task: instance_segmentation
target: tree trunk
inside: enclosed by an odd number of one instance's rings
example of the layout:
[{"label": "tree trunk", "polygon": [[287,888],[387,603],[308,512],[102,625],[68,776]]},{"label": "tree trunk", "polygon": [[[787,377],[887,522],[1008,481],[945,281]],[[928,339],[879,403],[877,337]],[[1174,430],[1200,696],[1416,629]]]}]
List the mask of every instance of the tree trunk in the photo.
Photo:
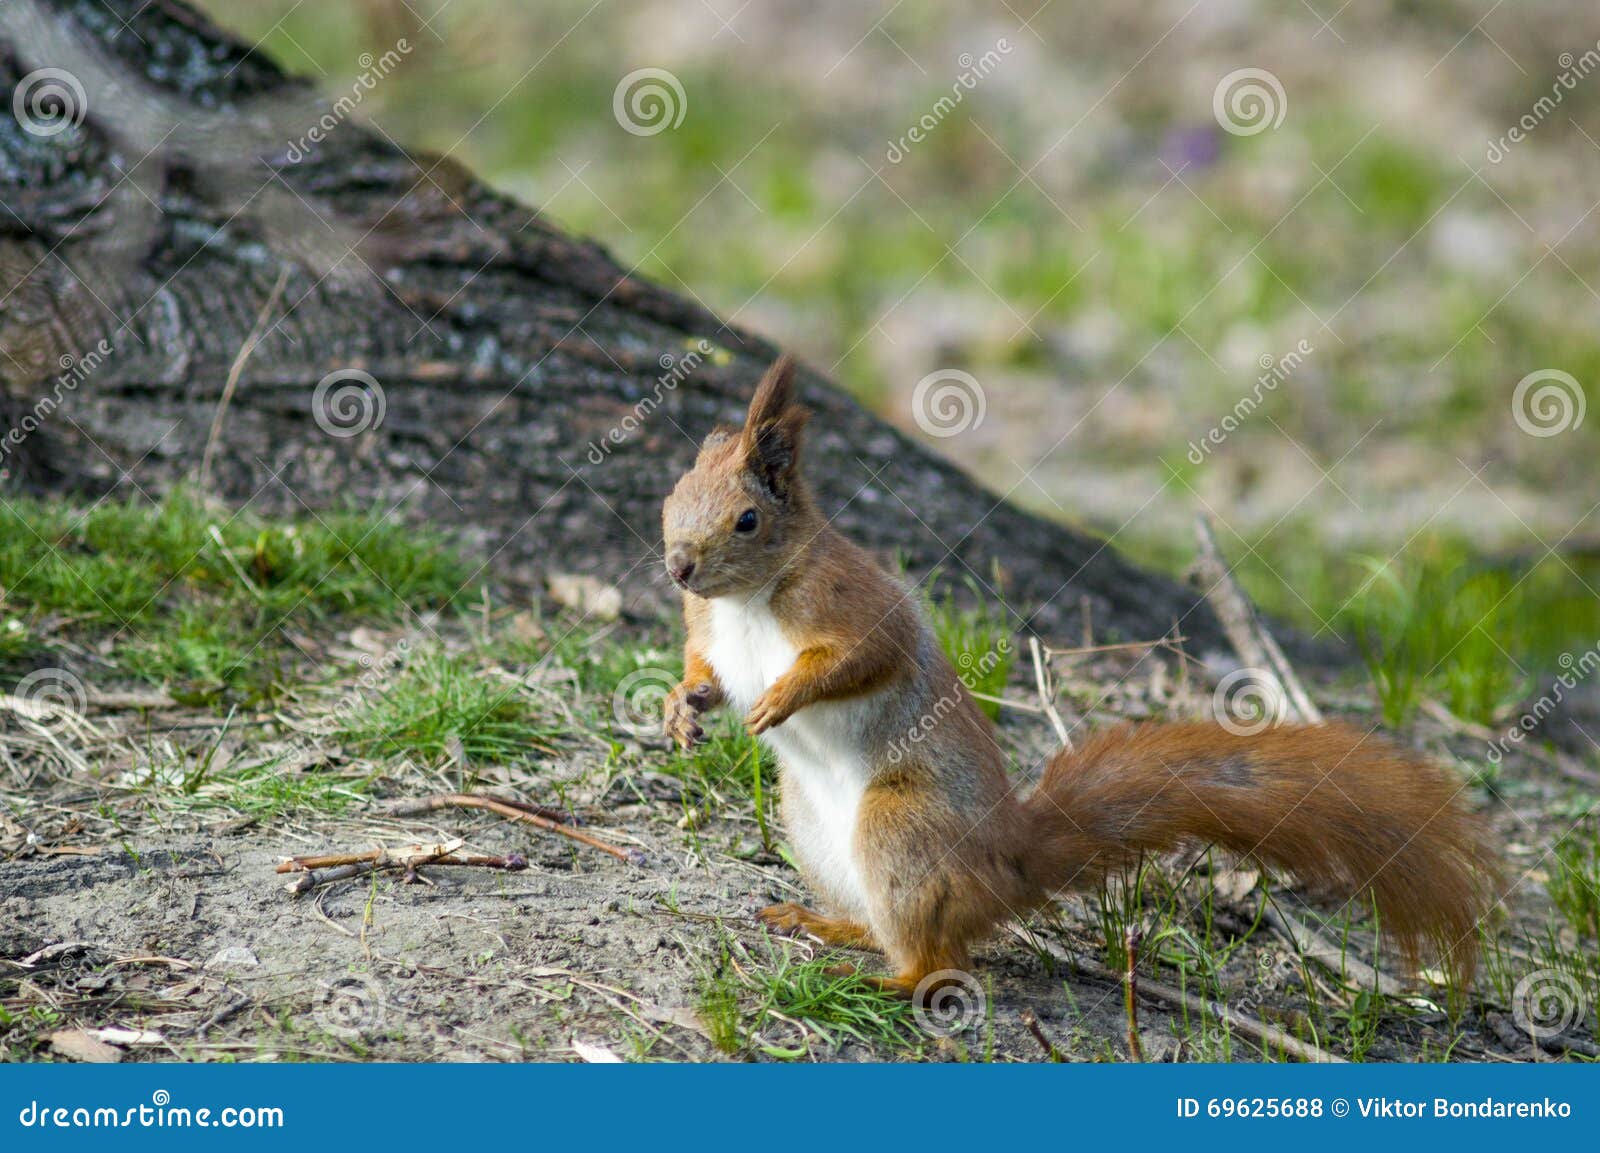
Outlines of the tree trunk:
[{"label": "tree trunk", "polygon": [[[0,377],[7,490],[155,493],[199,473],[221,402],[227,400],[204,482],[232,502],[289,513],[353,502],[460,531],[501,577],[528,580],[545,570],[588,571],[620,585],[636,607],[653,611],[672,600],[658,563],[659,503],[713,424],[735,421],[775,346],[624,270],[598,245],[567,236],[446,160],[402,152],[177,0],[8,0],[0,9],[0,80],[21,116],[0,116]],[[1221,642],[1215,621],[1190,588],[1133,567],[1102,541],[1020,511],[875,417],[815,373],[803,373],[804,400],[814,409],[808,471],[840,529],[885,557],[898,553],[917,577],[938,569],[953,583],[970,576],[1005,598],[1018,626],[1076,638],[1086,596],[1099,639],[1155,638],[1178,624],[1204,648]]]}]

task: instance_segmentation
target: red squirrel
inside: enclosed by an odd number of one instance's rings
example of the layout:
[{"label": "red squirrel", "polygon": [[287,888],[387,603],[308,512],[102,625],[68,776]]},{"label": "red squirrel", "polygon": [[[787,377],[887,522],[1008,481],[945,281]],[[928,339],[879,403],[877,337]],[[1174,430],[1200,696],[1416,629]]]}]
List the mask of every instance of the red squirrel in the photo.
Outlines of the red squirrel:
[{"label": "red squirrel", "polygon": [[664,504],[665,567],[682,594],[687,631],[684,677],[665,699],[664,730],[685,750],[703,739],[700,715],[727,702],[778,756],[783,818],[800,871],[828,914],[790,903],[763,908],[758,917],[773,928],[885,953],[896,975],[872,980],[887,992],[926,997],[925,979],[968,968],[971,946],[1004,920],[1024,917],[1064,890],[1094,885],[1141,853],[1209,842],[1279,870],[1333,897],[1373,893],[1381,923],[1413,965],[1425,943],[1463,983],[1474,971],[1478,922],[1493,902],[1499,860],[1449,772],[1379,736],[1344,724],[1283,726],[1245,737],[1205,721],[1111,728],[1052,758],[1031,791],[1014,789],[987,719],[947,659],[912,593],[821,515],[800,468],[808,411],[794,402],[795,361],[784,355],[760,381],[742,428],[713,430]]}]

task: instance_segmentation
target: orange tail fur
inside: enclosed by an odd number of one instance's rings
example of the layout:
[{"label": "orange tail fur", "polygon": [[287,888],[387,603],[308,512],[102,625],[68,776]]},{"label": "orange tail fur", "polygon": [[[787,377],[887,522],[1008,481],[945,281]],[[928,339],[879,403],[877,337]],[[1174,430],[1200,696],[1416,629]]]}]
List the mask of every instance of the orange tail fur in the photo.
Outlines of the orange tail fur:
[{"label": "orange tail fur", "polygon": [[1052,890],[1093,884],[1143,850],[1157,851],[1207,841],[1294,876],[1300,883],[1340,900],[1371,890],[1382,922],[1413,967],[1425,943],[1460,982],[1469,982],[1476,962],[1477,928],[1498,891],[1499,861],[1480,824],[1462,801],[1462,784],[1447,772],[1379,736],[1345,725],[1279,727],[1253,736],[1239,736],[1206,722],[1109,729],[1052,761],[1025,805],[1032,821],[1038,884]]}]

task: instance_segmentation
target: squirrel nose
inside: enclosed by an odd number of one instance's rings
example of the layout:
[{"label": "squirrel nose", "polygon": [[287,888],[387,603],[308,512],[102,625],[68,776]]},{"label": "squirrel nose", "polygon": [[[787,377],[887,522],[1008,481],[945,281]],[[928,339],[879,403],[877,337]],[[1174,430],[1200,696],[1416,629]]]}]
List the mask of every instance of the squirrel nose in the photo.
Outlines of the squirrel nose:
[{"label": "squirrel nose", "polygon": [[675,581],[681,585],[686,584],[694,572],[695,564],[685,549],[679,548],[672,548],[666,555],[666,565],[669,573]]}]

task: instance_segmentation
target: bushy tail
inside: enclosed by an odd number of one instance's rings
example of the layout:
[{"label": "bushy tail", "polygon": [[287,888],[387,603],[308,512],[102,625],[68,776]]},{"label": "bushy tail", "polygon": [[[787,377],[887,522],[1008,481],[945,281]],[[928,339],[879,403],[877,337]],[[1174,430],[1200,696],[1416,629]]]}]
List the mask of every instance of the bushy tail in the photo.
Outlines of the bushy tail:
[{"label": "bushy tail", "polygon": [[1413,967],[1425,943],[1463,984],[1476,966],[1477,926],[1498,892],[1499,858],[1462,798],[1463,786],[1453,775],[1380,737],[1346,725],[1288,726],[1240,737],[1210,722],[1117,728],[1096,734],[1082,748],[1057,755],[1024,805],[1033,823],[1034,865],[1040,886],[1051,891],[1093,884],[1143,850],[1158,851],[1208,841],[1292,876],[1321,895],[1343,899],[1371,890],[1382,922]]}]

